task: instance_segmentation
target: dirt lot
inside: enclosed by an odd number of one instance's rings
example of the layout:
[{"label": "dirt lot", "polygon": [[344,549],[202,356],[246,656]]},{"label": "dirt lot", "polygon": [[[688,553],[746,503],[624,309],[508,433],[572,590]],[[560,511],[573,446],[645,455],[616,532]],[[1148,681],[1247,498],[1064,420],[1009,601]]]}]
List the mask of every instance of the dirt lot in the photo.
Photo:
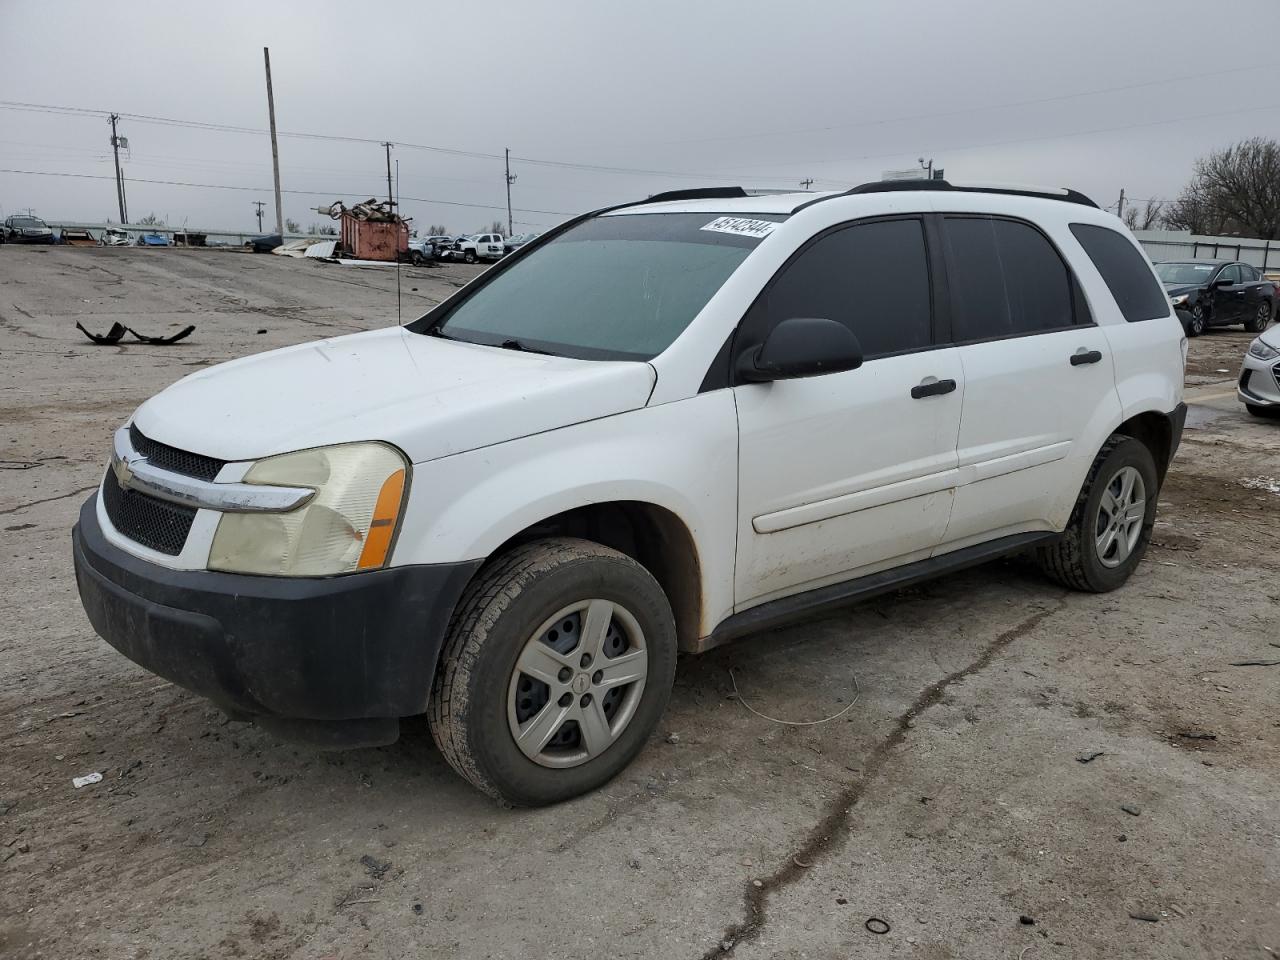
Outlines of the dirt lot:
[{"label": "dirt lot", "polygon": [[[1106,597],[1065,593],[1020,562],[997,563],[682,662],[667,723],[636,763],[604,791],[549,810],[502,811],[462,785],[436,753],[424,723],[411,721],[394,747],[327,755],[283,744],[130,664],[94,636],[77,602],[69,555],[69,527],[101,471],[112,432],[141,400],[196,367],[272,347],[395,322],[394,273],[215,251],[0,247],[0,952],[2,958],[698,957],[1127,958],[1271,958],[1280,947],[1280,666],[1232,666],[1243,661],[1279,661],[1280,495],[1280,423],[1250,421],[1233,398],[1232,383],[1249,335],[1223,330],[1192,342],[1190,428],[1164,491],[1154,547],[1127,587]],[[100,332],[118,318],[148,334],[196,323],[195,335],[177,346],[92,347],[73,327],[75,319]],[[402,278],[406,318],[446,295],[476,268],[406,269]],[[732,697],[729,668],[753,707],[782,718],[816,719],[856,702],[837,722],[798,728],[759,720]],[[103,782],[75,790],[71,778],[94,771]],[[889,933],[868,932],[869,917],[884,918]]]}]

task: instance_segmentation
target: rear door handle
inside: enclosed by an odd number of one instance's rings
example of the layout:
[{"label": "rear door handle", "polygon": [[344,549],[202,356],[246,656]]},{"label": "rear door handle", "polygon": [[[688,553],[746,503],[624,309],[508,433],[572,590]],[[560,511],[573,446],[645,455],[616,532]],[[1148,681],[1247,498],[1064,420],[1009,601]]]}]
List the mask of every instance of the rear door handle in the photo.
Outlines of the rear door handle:
[{"label": "rear door handle", "polygon": [[954,391],[957,385],[955,379],[945,379],[924,382],[911,388],[911,395],[913,399],[919,399],[931,396],[943,395]]},{"label": "rear door handle", "polygon": [[1096,363],[1102,360],[1101,351],[1095,350],[1086,351],[1082,350],[1070,356],[1070,365],[1077,366]]}]

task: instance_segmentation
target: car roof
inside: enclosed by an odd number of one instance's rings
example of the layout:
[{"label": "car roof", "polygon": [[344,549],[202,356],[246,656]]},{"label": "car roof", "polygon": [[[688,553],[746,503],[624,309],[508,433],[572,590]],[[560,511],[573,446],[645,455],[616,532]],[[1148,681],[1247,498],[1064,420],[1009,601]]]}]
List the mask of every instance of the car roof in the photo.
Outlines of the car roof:
[{"label": "car roof", "polygon": [[1157,264],[1231,264],[1241,262],[1236,260],[1217,258],[1191,258],[1186,259],[1158,261]]},{"label": "car roof", "polygon": [[638,204],[611,211],[609,215],[625,215],[655,213],[706,213],[733,214],[738,213],[777,214],[791,214],[800,206],[815,200],[838,195],[843,191],[797,192],[775,193],[728,198],[685,199]]}]

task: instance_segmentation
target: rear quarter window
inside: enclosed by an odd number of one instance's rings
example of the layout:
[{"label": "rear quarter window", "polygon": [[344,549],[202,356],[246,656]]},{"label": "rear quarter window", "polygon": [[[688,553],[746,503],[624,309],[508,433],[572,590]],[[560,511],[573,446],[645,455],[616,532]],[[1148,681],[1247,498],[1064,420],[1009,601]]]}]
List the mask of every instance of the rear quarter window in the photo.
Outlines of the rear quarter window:
[{"label": "rear quarter window", "polygon": [[1126,321],[1135,322],[1168,316],[1170,308],[1168,297],[1157,282],[1146,260],[1127,237],[1112,229],[1091,224],[1073,223],[1069,227],[1102,277]]}]

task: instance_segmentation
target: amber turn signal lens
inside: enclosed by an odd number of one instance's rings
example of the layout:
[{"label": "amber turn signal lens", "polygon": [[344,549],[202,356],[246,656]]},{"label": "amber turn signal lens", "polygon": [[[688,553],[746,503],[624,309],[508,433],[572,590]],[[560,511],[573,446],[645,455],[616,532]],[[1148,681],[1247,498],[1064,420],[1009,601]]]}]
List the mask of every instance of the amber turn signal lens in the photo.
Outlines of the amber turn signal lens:
[{"label": "amber turn signal lens", "polygon": [[358,563],[357,569],[379,568],[385,564],[390,548],[397,520],[399,516],[405,481],[405,471],[400,469],[390,475],[384,482],[378,494],[373,516]]}]

